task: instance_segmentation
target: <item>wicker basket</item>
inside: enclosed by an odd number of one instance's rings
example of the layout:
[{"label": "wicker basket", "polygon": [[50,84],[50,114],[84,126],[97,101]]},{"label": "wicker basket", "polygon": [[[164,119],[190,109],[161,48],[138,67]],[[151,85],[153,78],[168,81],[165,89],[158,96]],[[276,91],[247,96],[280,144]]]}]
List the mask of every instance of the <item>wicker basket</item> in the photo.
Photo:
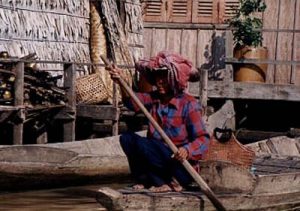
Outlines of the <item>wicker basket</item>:
[{"label": "wicker basket", "polygon": [[76,79],[76,97],[77,103],[82,103],[93,104],[107,101],[108,97],[108,93],[106,88],[101,78],[101,77],[100,73],[96,73],[88,75],[87,75]]},{"label": "wicker basket", "polygon": [[214,160],[230,162],[236,164],[245,168],[250,168],[252,164],[255,157],[255,153],[249,148],[239,143],[235,136],[232,134],[231,138],[228,141],[224,142],[219,142],[213,135],[208,148],[208,152],[204,155],[204,160]]}]

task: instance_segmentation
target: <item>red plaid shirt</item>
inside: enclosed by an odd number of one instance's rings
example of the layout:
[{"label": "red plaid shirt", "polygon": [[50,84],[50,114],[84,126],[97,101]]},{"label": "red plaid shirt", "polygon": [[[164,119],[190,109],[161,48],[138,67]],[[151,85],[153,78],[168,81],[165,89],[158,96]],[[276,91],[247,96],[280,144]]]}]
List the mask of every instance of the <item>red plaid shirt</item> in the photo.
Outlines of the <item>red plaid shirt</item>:
[{"label": "red plaid shirt", "polygon": [[[188,159],[193,160],[199,160],[207,150],[209,141],[209,135],[206,130],[201,114],[201,107],[195,98],[185,93],[174,97],[170,101],[167,105],[162,105],[159,100],[156,91],[151,93],[136,93],[136,95],[141,101],[164,131],[177,147],[185,147],[188,151],[189,155]],[[148,129],[147,137],[162,141],[162,139],[158,132],[150,122]],[[137,112],[141,109],[130,99],[127,99],[125,104],[128,108]]]}]

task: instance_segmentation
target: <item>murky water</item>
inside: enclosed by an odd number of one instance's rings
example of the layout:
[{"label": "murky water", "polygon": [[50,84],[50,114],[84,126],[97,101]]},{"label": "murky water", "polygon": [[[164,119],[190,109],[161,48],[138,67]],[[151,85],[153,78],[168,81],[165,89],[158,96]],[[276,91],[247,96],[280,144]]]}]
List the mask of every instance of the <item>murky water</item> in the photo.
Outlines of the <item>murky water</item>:
[{"label": "murky water", "polygon": [[125,184],[103,184],[99,185],[85,186],[76,187],[72,187],[56,189],[42,190],[21,192],[15,193],[0,193],[0,211],[15,211],[19,210],[26,211],[63,210],[70,210],[74,211],[87,210],[92,211],[107,210],[99,204],[96,200],[96,194],[97,190],[101,187],[107,186],[115,188],[125,187]]}]

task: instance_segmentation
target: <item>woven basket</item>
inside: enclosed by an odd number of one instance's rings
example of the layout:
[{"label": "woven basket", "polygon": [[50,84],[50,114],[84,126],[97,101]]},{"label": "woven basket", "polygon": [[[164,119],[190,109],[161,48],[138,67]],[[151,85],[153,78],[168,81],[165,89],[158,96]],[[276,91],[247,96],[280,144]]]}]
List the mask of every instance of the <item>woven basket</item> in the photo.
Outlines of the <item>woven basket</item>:
[{"label": "woven basket", "polygon": [[213,135],[212,137],[209,145],[208,150],[204,157],[204,160],[213,160],[224,161],[236,164],[242,167],[249,169],[251,166],[255,157],[255,153],[249,148],[239,143],[235,136],[232,134],[231,138],[228,141],[224,142],[219,142]]},{"label": "woven basket", "polygon": [[106,88],[101,78],[100,73],[95,73],[93,74],[87,75],[76,79],[76,99],[78,103],[82,103],[93,104],[107,101],[108,97],[108,93]]}]

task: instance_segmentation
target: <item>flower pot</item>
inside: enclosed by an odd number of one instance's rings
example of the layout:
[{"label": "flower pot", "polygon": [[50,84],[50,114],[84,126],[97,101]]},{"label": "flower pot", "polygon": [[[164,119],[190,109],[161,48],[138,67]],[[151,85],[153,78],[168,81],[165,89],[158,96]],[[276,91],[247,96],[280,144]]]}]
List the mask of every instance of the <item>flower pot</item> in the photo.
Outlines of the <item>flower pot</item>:
[{"label": "flower pot", "polygon": [[[238,65],[234,65],[234,79],[235,81],[248,82],[265,82],[267,71],[268,64],[236,64]],[[264,60],[268,59],[268,51],[266,47],[257,47],[257,48],[249,46],[241,46],[243,47],[235,48],[234,51],[234,57],[240,60],[241,59],[255,59],[260,60],[258,59]]]}]

